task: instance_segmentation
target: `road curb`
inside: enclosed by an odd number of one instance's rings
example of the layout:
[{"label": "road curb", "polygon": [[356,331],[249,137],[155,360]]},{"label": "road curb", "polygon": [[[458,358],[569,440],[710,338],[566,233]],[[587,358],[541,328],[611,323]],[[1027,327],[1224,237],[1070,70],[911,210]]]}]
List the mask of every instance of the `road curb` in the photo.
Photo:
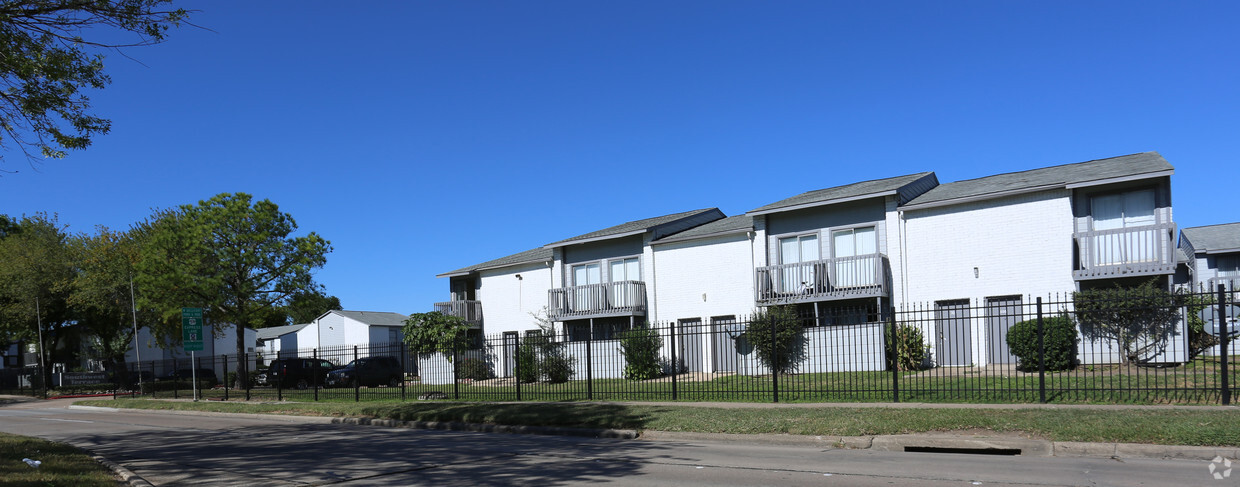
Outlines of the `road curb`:
[{"label": "road curb", "polygon": [[634,439],[638,437],[637,431],[629,430],[529,426],[505,425],[451,422],[405,421],[368,418],[353,418],[332,418],[331,423],[405,428],[448,431],[460,431],[490,433],[521,434],[533,434],[555,436],[566,436],[591,438]]},{"label": "road curb", "polygon": [[94,459],[101,464],[110,469],[126,483],[132,487],[154,487],[151,483],[146,480],[125,467],[113,462],[102,456],[97,454],[92,454]]}]

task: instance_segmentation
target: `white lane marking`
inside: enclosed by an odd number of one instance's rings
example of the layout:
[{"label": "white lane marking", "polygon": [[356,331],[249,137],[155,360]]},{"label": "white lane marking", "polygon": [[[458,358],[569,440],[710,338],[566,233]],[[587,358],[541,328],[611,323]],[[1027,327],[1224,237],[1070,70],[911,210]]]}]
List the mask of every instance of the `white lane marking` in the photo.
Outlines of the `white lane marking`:
[{"label": "white lane marking", "polygon": [[94,423],[94,421],[84,420],[61,419],[57,418],[39,418],[37,419],[48,421],[72,422],[79,423]]}]

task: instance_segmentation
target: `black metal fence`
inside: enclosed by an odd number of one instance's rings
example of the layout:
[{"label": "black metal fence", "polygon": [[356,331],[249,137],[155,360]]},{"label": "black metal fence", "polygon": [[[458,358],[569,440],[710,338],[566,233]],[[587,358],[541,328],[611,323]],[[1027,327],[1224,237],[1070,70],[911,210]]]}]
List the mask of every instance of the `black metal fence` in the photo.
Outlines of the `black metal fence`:
[{"label": "black metal fence", "polygon": [[[229,400],[359,401],[365,399],[440,399],[496,401],[553,400],[787,401],[810,402],[999,402],[1230,404],[1235,391],[1236,340],[1218,340],[1208,332],[1219,316],[1234,316],[1234,294],[1220,290],[1212,292],[1120,296],[1086,303],[1070,295],[1042,298],[1008,296],[941,302],[884,310],[873,304],[849,307],[776,307],[751,317],[720,316],[630,329],[612,322],[572,327],[571,333],[534,330],[485,337],[461,344],[449,353],[414,355],[400,343],[281,351],[276,355],[240,354],[129,363],[125,374],[113,374],[111,393],[175,398],[192,397],[192,374],[198,377],[199,398]],[[343,382],[333,369],[374,357],[389,357],[369,362],[399,363],[399,373]],[[13,392],[40,393],[37,368],[0,370],[0,389]],[[311,368],[300,381],[270,380],[273,359],[310,358]],[[235,380],[239,367],[249,371],[247,381]],[[15,381],[11,376],[22,373],[30,377]]]}]

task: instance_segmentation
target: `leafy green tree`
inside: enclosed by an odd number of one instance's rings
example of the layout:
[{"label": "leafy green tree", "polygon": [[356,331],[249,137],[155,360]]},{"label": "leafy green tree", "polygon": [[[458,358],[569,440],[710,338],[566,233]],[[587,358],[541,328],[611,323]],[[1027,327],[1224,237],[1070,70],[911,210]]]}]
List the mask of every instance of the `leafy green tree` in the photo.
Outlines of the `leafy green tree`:
[{"label": "leafy green tree", "polygon": [[745,335],[746,339],[753,345],[759,361],[774,372],[784,374],[793,372],[806,357],[802,322],[796,315],[795,306],[786,305],[768,307],[756,312],[748,326]]},{"label": "leafy green tree", "polygon": [[[202,307],[206,323],[230,324],[236,327],[237,355],[246,352],[245,327],[256,328],[270,322],[270,317],[294,295],[313,288],[312,271],[323,266],[331,244],[314,232],[298,237],[291,236],[298,227],[291,216],[280,211],[276,204],[268,200],[254,201],[251,195],[243,193],[222,193],[208,200],[158,214],[149,224],[150,238],[143,247],[137,266],[140,305],[157,309],[160,318],[152,328],[159,336],[175,341],[179,339],[180,312],[182,307]],[[248,384],[248,364],[239,360],[237,379],[241,388]]]},{"label": "leafy green tree", "polygon": [[463,318],[443,314],[439,312],[413,313],[405,322],[403,329],[403,339],[413,353],[422,354],[443,353],[451,362],[455,351],[464,347],[464,337],[470,326]]},{"label": "leafy green tree", "polygon": [[[7,340],[36,342],[42,335],[42,342],[39,348],[44,363],[50,363],[49,352],[68,335],[72,314],[67,301],[76,269],[74,257],[68,243],[70,236],[54,215],[38,214],[22,218],[18,224],[21,230],[0,240],[0,332]],[[45,370],[45,380],[48,376],[49,370]]]},{"label": "leafy green tree", "polygon": [[620,349],[625,361],[624,376],[630,380],[647,380],[659,377],[664,372],[660,360],[660,351],[663,345],[663,341],[657,330],[651,328],[648,323],[644,323],[620,334]]},{"label": "leafy green tree", "polygon": [[20,149],[29,159],[34,160],[33,149],[43,157],[63,158],[66,150],[87,148],[96,134],[106,134],[110,129],[110,121],[89,113],[90,103],[82,89],[102,89],[112,81],[104,72],[102,51],[162,43],[169,28],[178,25],[187,18],[187,10],[166,7],[172,0],[0,0],[0,147]]},{"label": "leafy green tree", "polygon": [[[139,230],[119,233],[100,226],[95,235],[74,237],[71,242],[77,255],[78,271],[74,277],[68,302],[80,326],[84,329],[97,359],[103,363],[105,370],[117,372],[123,369],[125,353],[134,339],[135,310],[133,280],[136,273],[135,267],[140,254]],[[148,313],[143,313],[143,323],[149,320]],[[118,377],[127,378],[129,374],[118,374]]]},{"label": "leafy green tree", "polygon": [[1122,364],[1149,362],[1166,348],[1172,335],[1180,321],[1184,296],[1161,288],[1154,279],[1133,288],[1114,287],[1085,290],[1074,293],[1074,306],[1081,333],[1088,339],[1113,341],[1119,346]]},{"label": "leafy green tree", "polygon": [[334,296],[328,296],[320,287],[294,294],[289,300],[288,304],[284,307],[284,311],[288,318],[287,324],[294,324],[309,323],[324,313],[331,310],[343,310],[342,306],[338,297]]}]

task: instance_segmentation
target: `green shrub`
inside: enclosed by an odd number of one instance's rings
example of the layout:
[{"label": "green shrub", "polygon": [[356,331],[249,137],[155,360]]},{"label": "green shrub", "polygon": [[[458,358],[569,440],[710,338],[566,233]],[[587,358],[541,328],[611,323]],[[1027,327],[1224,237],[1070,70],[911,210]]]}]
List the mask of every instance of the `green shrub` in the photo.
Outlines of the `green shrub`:
[{"label": "green shrub", "polygon": [[663,342],[657,331],[645,324],[621,333],[620,338],[621,351],[625,361],[624,376],[630,380],[646,380],[656,378],[662,375],[663,370],[660,361],[660,352]]},{"label": "green shrub", "polygon": [[903,371],[918,370],[923,369],[928,350],[922,330],[918,327],[904,324],[898,324],[895,330],[895,350],[892,351],[891,326],[884,327],[887,358],[887,369],[891,371],[894,366]]},{"label": "green shrub", "polygon": [[1175,334],[1180,322],[1186,295],[1180,292],[1170,292],[1163,288],[1156,278],[1135,287],[1127,288],[1119,286],[1085,290],[1074,293],[1075,318],[1079,321],[1082,334],[1091,340],[1113,341],[1119,346],[1122,363],[1143,363],[1151,361],[1160,355]]},{"label": "green shrub", "polygon": [[490,364],[483,360],[474,358],[465,358],[459,362],[457,370],[458,376],[463,379],[478,381],[490,379],[494,377]]},{"label": "green shrub", "polygon": [[[1067,314],[1043,319],[1044,337],[1043,341],[1044,347],[1045,369],[1049,371],[1058,371],[1069,370],[1078,364],[1077,358],[1079,338],[1075,325]],[[1018,371],[1038,371],[1038,324],[1036,319],[1019,322],[1008,330],[1006,341],[1012,354],[1018,358]]]},{"label": "green shrub", "polygon": [[783,374],[793,372],[805,357],[805,342],[801,320],[797,318],[794,306],[771,306],[755,313],[746,331],[745,336],[756,352],[758,360],[771,371]]},{"label": "green shrub", "polygon": [[518,370],[517,375],[519,381],[526,383],[535,382],[543,378],[552,383],[560,383],[567,382],[573,373],[574,358],[568,356],[563,349],[563,344],[555,341],[550,333],[541,333],[527,334],[518,348],[517,359]]},{"label": "green shrub", "polygon": [[544,352],[542,367],[543,374],[550,383],[563,383],[568,381],[573,373],[573,366],[575,362],[575,358],[569,357],[564,353],[561,347],[557,346]]}]

